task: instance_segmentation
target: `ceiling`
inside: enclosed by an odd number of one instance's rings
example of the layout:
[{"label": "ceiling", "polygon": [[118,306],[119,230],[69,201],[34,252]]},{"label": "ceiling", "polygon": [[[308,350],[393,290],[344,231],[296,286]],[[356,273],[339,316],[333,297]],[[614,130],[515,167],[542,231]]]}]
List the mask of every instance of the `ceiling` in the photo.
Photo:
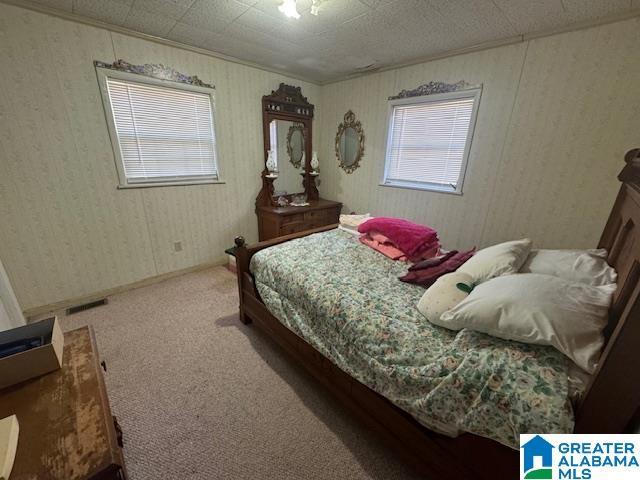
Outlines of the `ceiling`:
[{"label": "ceiling", "polygon": [[277,8],[282,0],[32,0],[33,3],[231,56],[241,60],[321,83],[339,79],[363,70],[396,65],[483,43],[556,28],[640,9],[640,0],[322,0],[318,16],[310,14],[311,0],[297,0],[300,19],[287,18]]}]

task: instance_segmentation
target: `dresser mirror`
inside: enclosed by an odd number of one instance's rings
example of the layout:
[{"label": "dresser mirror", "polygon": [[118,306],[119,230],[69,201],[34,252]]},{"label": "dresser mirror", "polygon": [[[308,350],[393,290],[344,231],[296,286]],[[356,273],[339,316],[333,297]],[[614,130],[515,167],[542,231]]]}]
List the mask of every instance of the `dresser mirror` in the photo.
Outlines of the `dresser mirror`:
[{"label": "dresser mirror", "polygon": [[304,158],[304,126],[295,124],[289,127],[286,140],[287,152],[290,162],[297,168],[301,168],[301,165]]},{"label": "dresser mirror", "polygon": [[335,140],[335,145],[336,157],[340,165],[347,173],[351,173],[359,167],[359,163],[364,153],[364,133],[360,121],[357,121],[353,112],[350,109],[344,116],[344,121],[339,125]]},{"label": "dresser mirror", "polygon": [[312,144],[312,126],[314,107],[303,95],[300,88],[280,83],[279,89],[262,97],[264,156],[265,161],[262,173],[262,188],[256,200],[256,207],[265,206],[277,206],[289,204],[294,196],[298,204],[301,198],[310,201],[318,200],[319,196],[315,181],[317,174],[311,170]]},{"label": "dresser mirror", "polygon": [[298,123],[290,121],[277,119],[270,122],[270,144],[276,167],[277,177],[273,179],[274,192],[274,196],[278,197],[284,195],[292,195],[304,192],[303,182],[304,170],[304,163],[306,156],[304,150],[304,127]]}]

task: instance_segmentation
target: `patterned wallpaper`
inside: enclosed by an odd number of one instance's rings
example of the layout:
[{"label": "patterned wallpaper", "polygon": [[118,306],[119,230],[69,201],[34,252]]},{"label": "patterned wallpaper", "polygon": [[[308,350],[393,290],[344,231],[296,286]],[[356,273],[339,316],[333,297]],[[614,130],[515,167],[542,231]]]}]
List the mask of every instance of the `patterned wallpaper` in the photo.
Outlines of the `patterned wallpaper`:
[{"label": "patterned wallpaper", "polygon": [[[320,87],[256,69],[2,4],[0,8],[0,111],[0,254],[23,310],[108,289],[171,271],[219,260],[235,235],[243,234],[251,241],[258,237],[253,202],[259,188],[263,157],[260,98],[283,81],[300,86],[316,108],[314,139],[321,161],[320,191],[324,197],[344,201],[345,209],[411,218],[437,227],[446,246],[462,248],[528,235],[541,247],[590,247],[596,243],[618,187],[616,177],[626,150],[639,144],[637,112],[640,95],[640,27],[637,19],[398,69]],[[220,170],[226,184],[117,190],[117,176],[92,60],[112,61],[119,58],[135,63],[163,63],[216,85]],[[431,80],[483,84],[483,92],[463,196],[381,187],[388,96]],[[366,137],[366,152],[359,169],[349,176],[338,167],[333,148],[336,129],[348,108],[362,121]],[[182,241],[183,252],[173,252],[175,241]]]},{"label": "patterned wallpaper", "polygon": [[[264,71],[2,4],[0,8],[0,96],[0,254],[23,310],[108,289],[171,271],[220,260],[238,233],[257,241],[257,223],[253,203],[261,184],[259,175],[262,169],[262,123],[260,98],[284,82],[300,85],[311,102],[318,103],[319,87]],[[217,130],[221,175],[227,184],[119,190],[115,166],[93,64],[94,60],[112,61],[121,58],[133,63],[162,63],[216,85]],[[184,251],[174,252],[173,243],[181,240]]]},{"label": "patterned wallpaper", "polygon": [[[629,149],[640,145],[638,110],[640,106],[640,18],[626,21],[379,73],[324,86],[321,93],[322,118],[320,132],[323,140],[320,146],[322,181],[320,189],[323,197],[343,201],[346,210],[405,217],[434,226],[449,249],[481,246],[529,235],[538,247],[567,248],[592,247],[596,245],[619,186],[616,177],[623,165],[623,155]],[[383,173],[387,107],[386,97],[431,81],[456,82],[460,80],[483,85],[482,97],[462,196],[379,186]],[[349,175],[337,166],[333,145],[337,127],[347,109],[352,109],[362,122],[365,133],[365,155],[358,170]]]}]

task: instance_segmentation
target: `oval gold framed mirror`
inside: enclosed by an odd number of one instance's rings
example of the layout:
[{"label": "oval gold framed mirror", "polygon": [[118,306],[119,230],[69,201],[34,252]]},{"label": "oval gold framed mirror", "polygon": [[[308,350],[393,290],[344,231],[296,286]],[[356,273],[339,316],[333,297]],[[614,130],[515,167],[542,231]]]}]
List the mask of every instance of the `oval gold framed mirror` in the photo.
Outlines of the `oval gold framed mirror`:
[{"label": "oval gold framed mirror", "polygon": [[350,109],[344,116],[344,121],[339,125],[335,140],[335,147],[336,157],[339,163],[340,167],[350,174],[358,168],[364,152],[364,133],[360,121],[357,121],[354,113]]}]

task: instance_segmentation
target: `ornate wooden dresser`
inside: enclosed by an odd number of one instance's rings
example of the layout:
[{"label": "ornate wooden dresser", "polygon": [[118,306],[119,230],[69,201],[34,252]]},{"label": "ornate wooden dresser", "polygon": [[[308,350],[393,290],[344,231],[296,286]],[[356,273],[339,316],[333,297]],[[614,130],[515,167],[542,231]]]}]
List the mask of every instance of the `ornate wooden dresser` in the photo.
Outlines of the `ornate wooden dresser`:
[{"label": "ornate wooden dresser", "polygon": [[288,206],[284,207],[270,206],[256,206],[256,212],[258,217],[259,235],[259,240],[261,241],[327,225],[338,223],[342,204],[338,202],[322,199],[309,201],[310,205],[302,207],[296,207]]},{"label": "ornate wooden dresser", "polygon": [[106,369],[106,365],[99,362],[94,335],[90,327],[83,327],[66,333],[62,366],[59,370],[7,388],[0,391],[0,418],[16,413],[19,424],[19,433],[17,451],[10,480],[71,480],[90,479],[95,480],[126,479],[122,448],[122,439],[120,429],[111,413],[101,368]]},{"label": "ornate wooden dresser", "polygon": [[[342,204],[338,202],[320,198],[316,183],[319,174],[317,156],[312,147],[312,126],[314,107],[302,93],[300,88],[281,83],[278,89],[262,97],[264,155],[265,161],[263,170],[261,174],[262,186],[255,203],[258,220],[259,240],[262,241],[315,228],[338,223]],[[300,196],[310,205],[304,206],[280,206],[279,200],[283,198],[290,202]],[[302,176],[302,184],[298,181]]]}]

